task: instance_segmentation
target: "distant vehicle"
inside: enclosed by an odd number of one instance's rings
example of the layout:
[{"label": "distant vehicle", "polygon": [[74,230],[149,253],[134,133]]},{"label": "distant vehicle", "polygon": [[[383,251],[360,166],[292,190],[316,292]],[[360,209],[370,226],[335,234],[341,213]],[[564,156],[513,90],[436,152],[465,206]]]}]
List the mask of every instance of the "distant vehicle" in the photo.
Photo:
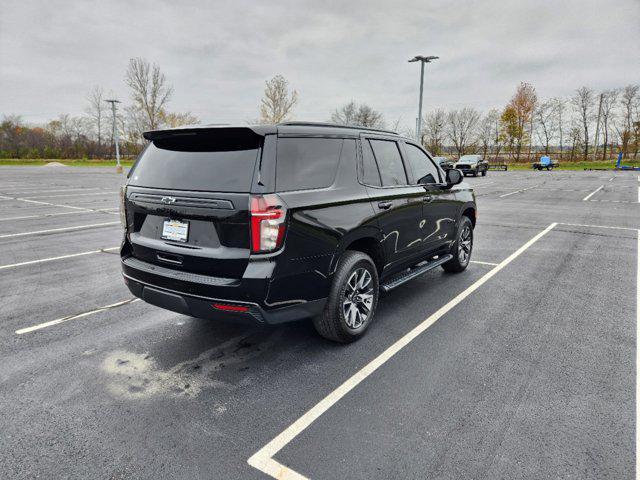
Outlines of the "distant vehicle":
[{"label": "distant vehicle", "polygon": [[448,158],[443,156],[435,156],[437,157],[433,157],[434,162],[439,165],[444,171],[454,168],[454,162]]},{"label": "distant vehicle", "polygon": [[316,328],[323,337],[343,343],[357,340],[371,324],[381,292],[386,292],[439,266],[448,272],[463,272],[471,259],[476,212],[475,194],[456,168],[443,172],[417,142],[392,132],[359,127],[293,122],[266,126],[206,126],[150,131],[143,135],[150,143],[133,166],[121,194],[121,210],[125,232],[121,252],[124,280],[131,292],[148,303],[183,314],[206,319],[233,319],[258,324],[275,324],[312,317]]},{"label": "distant vehicle", "polygon": [[485,177],[487,172],[489,165],[487,161],[483,160],[481,155],[464,155],[459,158],[458,162],[453,166],[462,172],[465,177],[467,174],[471,174],[474,176],[478,176],[480,174]]},{"label": "distant vehicle", "polygon": [[545,169],[548,171],[554,168],[559,166],[559,162],[554,162],[550,157],[546,156],[541,156],[540,161],[532,164],[532,168],[535,170],[541,170]]}]

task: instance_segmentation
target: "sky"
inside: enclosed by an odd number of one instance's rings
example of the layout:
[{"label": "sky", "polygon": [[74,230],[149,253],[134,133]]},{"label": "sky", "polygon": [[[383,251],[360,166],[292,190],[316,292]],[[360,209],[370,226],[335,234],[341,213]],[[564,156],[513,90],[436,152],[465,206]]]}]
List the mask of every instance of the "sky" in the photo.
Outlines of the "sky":
[{"label": "sky", "polygon": [[385,1],[170,1],[104,0],[99,2],[52,0],[3,0],[0,6],[0,115],[17,114],[30,123],[43,123],[63,113],[82,115],[89,90],[96,84],[125,102],[130,98],[123,79],[130,57],[142,57],[159,65],[174,89],[168,110],[179,112],[191,111],[205,123],[245,123],[259,117],[258,108],[266,80],[281,73],[300,94],[293,114],[296,120],[327,121],[335,109],[351,100],[366,103],[383,113],[388,125],[399,121],[401,126],[413,127],[418,112],[419,64],[406,61],[416,55],[435,55],[441,58],[425,67],[424,111],[472,106],[480,110],[504,106],[522,80],[533,84],[540,98],[571,95],[582,84],[600,90],[640,82],[640,0],[593,0]]}]

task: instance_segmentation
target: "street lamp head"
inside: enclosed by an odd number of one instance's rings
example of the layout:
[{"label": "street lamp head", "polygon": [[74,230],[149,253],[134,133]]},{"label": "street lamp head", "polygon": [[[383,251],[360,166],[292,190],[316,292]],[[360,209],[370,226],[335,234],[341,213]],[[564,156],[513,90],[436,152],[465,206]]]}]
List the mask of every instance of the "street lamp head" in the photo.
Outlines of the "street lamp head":
[{"label": "street lamp head", "polygon": [[120,103],[122,102],[116,99],[107,99],[103,101],[106,101],[104,102],[111,103]]},{"label": "street lamp head", "polygon": [[439,59],[439,57],[437,56],[421,56],[419,55],[414,57],[414,58],[409,60],[409,62],[414,62],[421,61],[427,63],[429,63],[434,60]]}]

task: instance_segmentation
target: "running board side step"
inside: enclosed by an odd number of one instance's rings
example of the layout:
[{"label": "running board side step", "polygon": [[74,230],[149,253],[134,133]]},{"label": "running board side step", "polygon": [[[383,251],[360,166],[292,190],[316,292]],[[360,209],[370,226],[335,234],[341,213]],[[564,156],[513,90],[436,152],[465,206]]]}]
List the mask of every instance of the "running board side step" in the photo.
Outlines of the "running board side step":
[{"label": "running board side step", "polygon": [[402,272],[393,276],[380,286],[381,290],[386,293],[403,284],[445,263],[454,257],[450,254],[446,254],[437,259],[431,261],[425,264],[411,268],[407,271]]}]

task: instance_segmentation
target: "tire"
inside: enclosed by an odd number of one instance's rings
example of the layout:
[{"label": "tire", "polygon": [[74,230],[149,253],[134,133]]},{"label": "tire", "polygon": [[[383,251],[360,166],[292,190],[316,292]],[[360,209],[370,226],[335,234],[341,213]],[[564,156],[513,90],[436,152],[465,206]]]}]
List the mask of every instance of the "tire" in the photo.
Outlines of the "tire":
[{"label": "tire", "polygon": [[478,176],[478,170],[476,170],[473,172],[473,176],[476,177]]},{"label": "tire", "polygon": [[[323,313],[312,321],[318,333],[323,337],[329,340],[341,343],[350,343],[362,337],[373,320],[379,296],[379,282],[376,266],[370,257],[362,252],[352,251],[346,251],[340,260],[333,278],[327,302]],[[357,286],[364,279],[364,285],[352,294],[354,282]],[[361,297],[365,293],[371,296],[369,301]],[[362,318],[365,312],[367,317]]]},{"label": "tire", "polygon": [[482,173],[483,178],[485,175],[486,177],[487,171],[487,170],[483,170]]},{"label": "tire", "polygon": [[[458,226],[458,229],[456,233],[456,240],[453,245],[450,253],[454,256],[452,259],[442,265],[442,267],[446,272],[457,273],[464,271],[468,266],[471,256],[473,245],[473,225],[471,221],[467,216],[463,216]],[[463,241],[468,247],[468,252],[463,245]],[[468,238],[468,240],[464,242],[463,237]],[[462,255],[461,251],[462,251],[466,254]]]}]

